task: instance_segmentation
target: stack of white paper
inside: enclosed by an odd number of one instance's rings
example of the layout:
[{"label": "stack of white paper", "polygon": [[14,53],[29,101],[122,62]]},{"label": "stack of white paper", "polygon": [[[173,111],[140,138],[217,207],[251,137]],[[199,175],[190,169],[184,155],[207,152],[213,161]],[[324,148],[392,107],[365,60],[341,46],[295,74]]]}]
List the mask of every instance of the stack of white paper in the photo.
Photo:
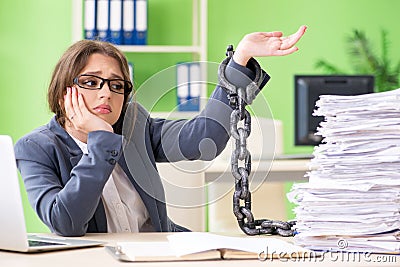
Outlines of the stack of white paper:
[{"label": "stack of white paper", "polygon": [[398,232],[400,228],[400,89],[392,91],[354,96],[325,95],[320,97],[316,104],[317,108],[313,115],[326,117],[318,129],[317,134],[323,136],[323,143],[314,149],[314,157],[311,161],[311,170],[307,174],[310,182],[301,184],[295,184],[288,196],[289,200],[298,205],[294,210],[297,222],[296,229],[298,233],[295,237],[295,243],[314,250],[337,250],[400,253],[400,241]]}]

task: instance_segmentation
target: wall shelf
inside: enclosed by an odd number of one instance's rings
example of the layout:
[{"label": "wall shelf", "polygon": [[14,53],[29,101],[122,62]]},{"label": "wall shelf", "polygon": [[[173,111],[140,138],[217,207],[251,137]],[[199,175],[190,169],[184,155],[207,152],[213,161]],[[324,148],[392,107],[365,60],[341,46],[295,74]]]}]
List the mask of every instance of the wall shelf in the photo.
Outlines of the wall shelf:
[{"label": "wall shelf", "polygon": [[194,53],[201,54],[201,47],[197,46],[179,46],[157,45],[119,45],[118,48],[124,52],[141,53]]},{"label": "wall shelf", "polygon": [[[149,53],[153,52],[158,53],[190,53],[197,54],[199,61],[207,61],[207,0],[192,0],[192,45],[188,46],[162,45],[135,45],[123,46],[125,45],[118,46],[123,52],[144,53]],[[83,38],[83,0],[72,0],[72,41],[75,42]]]},{"label": "wall shelf", "polygon": [[[191,15],[192,23],[192,41],[191,45],[155,45],[151,44],[147,45],[117,45],[118,48],[125,53],[185,53],[192,54],[192,60],[194,61],[207,62],[207,0],[192,0],[192,11]],[[84,0],[72,0],[72,43],[82,39],[83,39],[83,7]],[[205,107],[207,96],[207,86],[205,84],[201,86],[200,101],[200,110]],[[201,64],[201,78],[203,81],[207,81],[207,73],[206,64]],[[189,114],[184,114],[180,112],[174,112],[174,117],[182,117],[187,118]],[[178,55],[176,62],[182,62]],[[149,12],[151,12],[151,7],[149,7]],[[192,113],[191,111],[189,116],[191,117]],[[170,113],[164,113],[162,114],[172,114]],[[167,18],[159,18],[162,19],[169,19]]]}]

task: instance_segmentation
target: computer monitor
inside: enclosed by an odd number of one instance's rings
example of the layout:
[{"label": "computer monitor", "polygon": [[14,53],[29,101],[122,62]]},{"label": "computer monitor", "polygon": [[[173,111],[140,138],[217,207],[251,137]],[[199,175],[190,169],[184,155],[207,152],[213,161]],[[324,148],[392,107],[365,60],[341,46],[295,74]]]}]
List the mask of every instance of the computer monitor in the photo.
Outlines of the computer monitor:
[{"label": "computer monitor", "polygon": [[320,95],[355,95],[371,93],[374,91],[374,76],[368,75],[295,75],[294,79],[295,85],[295,145],[300,146],[314,146],[320,144],[322,137],[315,134],[317,127],[323,119],[323,117],[311,115],[315,108],[315,104]]}]

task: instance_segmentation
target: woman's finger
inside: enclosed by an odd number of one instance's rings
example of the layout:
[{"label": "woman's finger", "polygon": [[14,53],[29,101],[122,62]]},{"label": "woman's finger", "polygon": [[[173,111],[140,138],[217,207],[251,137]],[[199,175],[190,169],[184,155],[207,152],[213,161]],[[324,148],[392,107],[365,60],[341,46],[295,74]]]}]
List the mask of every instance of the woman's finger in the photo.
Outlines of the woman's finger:
[{"label": "woman's finger", "polygon": [[304,34],[307,27],[305,26],[301,26],[296,33],[286,37],[282,37],[282,49],[287,49],[293,47],[299,40]]},{"label": "woman's finger", "polygon": [[283,35],[284,34],[280,31],[276,31],[272,32],[261,32],[261,34],[265,37],[282,37]]},{"label": "woman's finger", "polygon": [[82,113],[78,102],[78,89],[77,91],[76,87],[72,87],[71,100],[74,113],[74,115],[79,117],[80,118],[82,117]]},{"label": "woman's finger", "polygon": [[72,104],[72,100],[71,99],[72,95],[72,91],[70,87],[67,87],[67,91],[65,96],[64,97],[64,106],[67,118],[70,120],[72,120],[75,114]]},{"label": "woman's finger", "polygon": [[80,93],[79,92],[77,98],[80,111],[82,114],[82,116],[85,116],[92,115],[92,114],[88,109],[85,102],[82,94]]},{"label": "woman's finger", "polygon": [[291,54],[299,50],[298,49],[296,46],[294,46],[287,49],[284,49],[278,50],[273,54],[276,56],[283,56]]}]

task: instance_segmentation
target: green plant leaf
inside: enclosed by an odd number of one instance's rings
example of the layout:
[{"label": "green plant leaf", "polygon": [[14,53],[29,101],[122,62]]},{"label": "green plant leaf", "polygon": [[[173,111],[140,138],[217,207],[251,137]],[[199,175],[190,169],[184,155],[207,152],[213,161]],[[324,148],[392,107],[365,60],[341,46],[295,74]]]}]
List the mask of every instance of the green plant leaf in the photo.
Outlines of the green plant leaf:
[{"label": "green plant leaf", "polygon": [[322,69],[325,73],[330,74],[342,74],[346,72],[344,72],[335,66],[324,60],[320,59],[315,63],[315,67],[318,69]]},{"label": "green plant leaf", "polygon": [[[354,29],[349,36],[346,37],[346,46],[349,57],[351,67],[354,73],[361,75],[365,74],[374,75],[375,79],[375,91],[385,91],[399,88],[400,74],[400,60],[392,69],[392,59],[389,55],[389,44],[388,33],[383,28],[381,31],[381,46],[380,57],[378,57],[365,33],[362,31]],[[325,60],[319,59],[314,66],[318,69],[322,69],[326,74],[345,74],[347,73]]]}]

